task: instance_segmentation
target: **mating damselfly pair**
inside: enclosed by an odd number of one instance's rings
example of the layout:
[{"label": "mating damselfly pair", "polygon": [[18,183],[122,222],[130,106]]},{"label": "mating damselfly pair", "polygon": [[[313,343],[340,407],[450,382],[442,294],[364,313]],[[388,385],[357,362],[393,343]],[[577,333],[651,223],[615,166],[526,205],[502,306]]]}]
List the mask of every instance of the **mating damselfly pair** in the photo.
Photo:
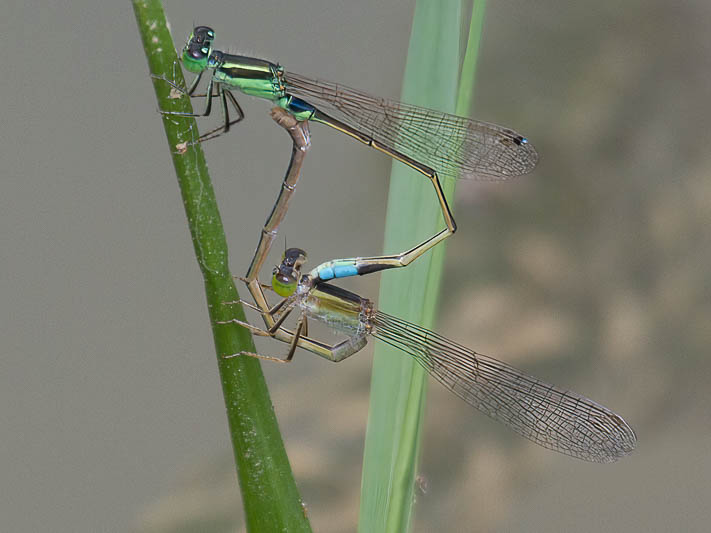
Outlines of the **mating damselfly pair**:
[{"label": "mating damselfly pair", "polygon": [[[299,346],[335,362],[340,361],[364,348],[369,334],[396,347],[413,357],[434,377],[465,401],[539,445],[582,459],[599,462],[611,462],[631,452],[637,440],[631,427],[618,415],[588,399],[533,378],[497,360],[468,349],[433,332],[376,310],[371,301],[329,284],[331,279],[364,274],[406,265],[457,230],[437,175],[501,180],[529,172],[537,163],[537,154],[527,139],[510,129],[371,96],[360,91],[290,73],[277,64],[260,59],[224,53],[213,48],[214,31],[206,26],[195,27],[182,53],[183,65],[197,76],[186,92],[193,95],[204,72],[210,71],[204,112],[199,116],[210,115],[213,97],[219,98],[224,124],[199,138],[204,140],[226,131],[245,116],[230,89],[274,101],[283,111],[274,115],[291,131],[295,146],[282,191],[265,226],[246,280],[257,305],[247,304],[260,313],[266,325],[265,330],[237,320],[232,321],[260,335],[273,337],[291,345],[285,359],[244,352],[239,354],[289,362]],[[283,298],[273,307],[268,304],[256,275],[264,262],[279,223],[283,220],[310,139],[305,121],[323,123],[393,157],[427,176],[433,183],[447,228],[411,249],[394,255],[326,261],[305,275],[300,271],[307,255],[296,247],[286,251],[281,264],[274,271],[271,288]],[[347,335],[344,341],[331,345],[308,337],[308,318],[316,319]],[[295,310],[300,311],[294,331],[284,328],[285,320]],[[230,119],[229,104],[239,113],[235,120]]]}]

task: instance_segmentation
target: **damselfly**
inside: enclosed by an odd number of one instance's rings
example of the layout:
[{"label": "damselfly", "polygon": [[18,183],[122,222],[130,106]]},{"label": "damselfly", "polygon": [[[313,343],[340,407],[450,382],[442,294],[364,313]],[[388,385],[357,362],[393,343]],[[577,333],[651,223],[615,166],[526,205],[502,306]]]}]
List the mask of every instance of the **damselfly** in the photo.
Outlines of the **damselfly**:
[{"label": "damselfly", "polygon": [[[405,321],[377,310],[371,301],[340,288],[320,281],[315,273],[318,268],[302,276],[301,267],[307,257],[303,250],[291,248],[285,252],[281,265],[275,270],[272,281],[273,288],[284,297],[272,308],[266,311],[250,304],[245,305],[270,316],[271,328],[262,329],[235,319],[221,324],[235,323],[247,328],[257,335],[273,337],[289,344],[290,348],[286,357],[275,357],[246,352],[225,356],[230,357],[243,355],[285,362],[292,360],[297,345],[334,362],[340,362],[365,347],[369,335],[389,344],[410,355],[438,381],[469,404],[539,445],[584,460],[596,462],[612,462],[630,453],[636,446],[636,434],[621,416],[580,395],[543,382],[491,357],[478,353],[420,326]],[[346,335],[347,339],[332,345],[301,337],[308,334],[308,318],[317,320]],[[300,312],[294,332],[289,332],[280,326],[295,308]]]},{"label": "damselfly", "polygon": [[[280,65],[261,59],[226,53],[213,48],[215,32],[207,26],[194,27],[182,52],[182,62],[186,69],[197,75],[185,92],[193,96],[204,72],[211,72],[205,96],[205,109],[198,115],[171,111],[166,114],[185,116],[205,116],[210,115],[213,97],[217,97],[220,103],[224,121],[222,126],[203,135],[201,141],[225,131],[245,117],[231,89],[237,89],[246,94],[273,101],[299,120],[322,123],[388,155],[425,175],[433,184],[446,227],[435,235],[409,250],[390,256],[388,268],[405,266],[456,231],[456,225],[441,187],[438,175],[495,180],[503,180],[530,172],[536,165],[539,155],[524,136],[508,128],[377,97],[337,84],[313,79],[287,71]],[[231,121],[228,102],[235,110],[238,116]]]}]

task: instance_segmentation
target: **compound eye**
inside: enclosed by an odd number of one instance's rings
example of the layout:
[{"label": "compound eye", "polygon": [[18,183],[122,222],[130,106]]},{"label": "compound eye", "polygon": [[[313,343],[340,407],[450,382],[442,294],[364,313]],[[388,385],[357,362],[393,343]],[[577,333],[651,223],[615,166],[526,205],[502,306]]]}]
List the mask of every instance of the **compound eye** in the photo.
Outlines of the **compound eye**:
[{"label": "compound eye", "polygon": [[284,253],[284,258],[283,263],[291,266],[300,267],[306,260],[306,253],[304,250],[297,248],[288,248]]},{"label": "compound eye", "polygon": [[201,46],[194,46],[190,45],[188,52],[191,58],[198,60],[204,59],[209,53],[209,48]]},{"label": "compound eye", "polygon": [[198,43],[203,43],[206,41],[214,39],[215,34],[213,30],[209,27],[203,26],[199,26],[194,28],[193,33],[193,42]]}]

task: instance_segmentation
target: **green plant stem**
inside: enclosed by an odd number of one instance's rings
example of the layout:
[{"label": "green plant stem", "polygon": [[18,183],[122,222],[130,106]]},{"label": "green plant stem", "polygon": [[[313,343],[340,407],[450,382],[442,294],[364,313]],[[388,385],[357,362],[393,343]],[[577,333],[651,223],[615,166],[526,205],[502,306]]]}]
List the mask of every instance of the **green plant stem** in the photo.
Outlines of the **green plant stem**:
[{"label": "green plant stem", "polygon": [[[200,145],[185,146],[198,137],[196,122],[191,118],[164,116],[163,121],[176,172],[197,259],[203,275],[210,321],[212,327],[218,363],[248,530],[256,532],[279,531],[311,531],[288,461],[259,362],[249,356],[226,359],[221,355],[255,350],[251,334],[242,328],[220,326],[215,323],[236,318],[245,320],[241,305],[226,306],[222,303],[239,299],[228,265],[228,250],[219,211]],[[164,77],[185,86],[161,4],[158,0],[134,0],[133,4],[151,75]],[[160,110],[193,112],[188,97],[171,95],[169,85],[161,80],[153,80]]]}]

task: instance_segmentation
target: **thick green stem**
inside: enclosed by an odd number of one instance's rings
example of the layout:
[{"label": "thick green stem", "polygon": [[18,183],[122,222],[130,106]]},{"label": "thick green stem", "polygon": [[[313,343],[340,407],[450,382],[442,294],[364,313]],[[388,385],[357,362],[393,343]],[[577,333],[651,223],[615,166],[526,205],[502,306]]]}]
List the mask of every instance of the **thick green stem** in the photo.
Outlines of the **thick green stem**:
[{"label": "thick green stem", "polygon": [[[228,250],[219,211],[200,144],[188,144],[199,136],[194,119],[163,115],[163,121],[184,205],[198,263],[203,274],[210,321],[212,327],[218,362],[248,530],[256,532],[277,531],[311,531],[288,461],[259,362],[249,356],[224,359],[222,355],[255,350],[251,335],[243,328],[215,324],[219,321],[245,318],[241,306],[227,306],[222,303],[239,299],[228,265]],[[171,36],[167,28],[161,3],[157,0],[134,0],[133,4],[151,74],[184,85]],[[189,98],[175,94],[165,81],[153,79],[160,110],[192,112]]]}]

